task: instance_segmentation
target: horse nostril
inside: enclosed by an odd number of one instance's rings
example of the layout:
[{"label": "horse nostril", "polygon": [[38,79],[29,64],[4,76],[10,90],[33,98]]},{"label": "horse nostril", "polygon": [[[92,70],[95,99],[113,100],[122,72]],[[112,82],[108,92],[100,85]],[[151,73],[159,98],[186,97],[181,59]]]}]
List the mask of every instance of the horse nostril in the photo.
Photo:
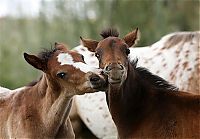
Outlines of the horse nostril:
[{"label": "horse nostril", "polygon": [[100,77],[95,75],[95,76],[90,77],[90,82],[98,82],[100,79]]},{"label": "horse nostril", "polygon": [[121,63],[120,65],[120,70],[123,70],[124,68],[124,67]]},{"label": "horse nostril", "polygon": [[105,71],[110,71],[112,69],[108,66],[106,66],[105,69]]}]

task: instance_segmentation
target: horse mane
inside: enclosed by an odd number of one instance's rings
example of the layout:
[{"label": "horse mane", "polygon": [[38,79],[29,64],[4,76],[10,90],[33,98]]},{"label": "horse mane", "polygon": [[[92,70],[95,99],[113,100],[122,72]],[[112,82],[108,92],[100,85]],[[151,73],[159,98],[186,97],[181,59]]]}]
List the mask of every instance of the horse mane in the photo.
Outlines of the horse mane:
[{"label": "horse mane", "polygon": [[58,49],[51,46],[51,49],[49,49],[43,48],[43,52],[42,50],[38,55],[38,57],[46,62],[49,62],[47,61],[51,58],[55,51],[59,50]]},{"label": "horse mane", "polygon": [[117,29],[113,28],[108,28],[104,30],[99,34],[104,38],[102,39],[104,39],[111,36],[114,37],[119,37],[119,31],[118,33]]},{"label": "horse mane", "polygon": [[131,64],[136,72],[141,76],[139,77],[143,77],[141,78],[147,81],[156,89],[162,90],[165,91],[178,91],[178,88],[175,86],[171,84],[162,78],[156,75],[155,75],[152,73],[147,69],[143,67],[137,67],[138,60],[137,58],[135,59],[132,61],[131,60]]}]

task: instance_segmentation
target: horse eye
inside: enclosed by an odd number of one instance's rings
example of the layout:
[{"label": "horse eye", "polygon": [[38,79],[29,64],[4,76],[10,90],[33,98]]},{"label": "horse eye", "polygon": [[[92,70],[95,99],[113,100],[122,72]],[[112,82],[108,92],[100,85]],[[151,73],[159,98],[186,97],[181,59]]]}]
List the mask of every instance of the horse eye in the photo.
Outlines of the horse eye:
[{"label": "horse eye", "polygon": [[130,54],[130,51],[127,47],[126,52],[127,55]]},{"label": "horse eye", "polygon": [[95,55],[99,60],[100,56],[98,53],[95,53]]},{"label": "horse eye", "polygon": [[57,74],[57,78],[58,77],[62,79],[64,79],[66,74],[67,73],[61,72]]}]

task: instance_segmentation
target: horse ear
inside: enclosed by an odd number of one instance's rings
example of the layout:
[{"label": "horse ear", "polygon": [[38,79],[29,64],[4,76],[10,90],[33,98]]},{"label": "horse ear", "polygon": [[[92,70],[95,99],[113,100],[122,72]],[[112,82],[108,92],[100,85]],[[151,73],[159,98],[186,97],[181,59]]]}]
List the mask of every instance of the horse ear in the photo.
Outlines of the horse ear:
[{"label": "horse ear", "polygon": [[41,59],[34,55],[30,55],[26,53],[24,53],[24,59],[31,65],[37,69],[44,71],[47,69],[46,61],[45,63],[44,60]]},{"label": "horse ear", "polygon": [[123,39],[129,47],[130,47],[137,44],[137,43],[140,39],[140,32],[138,28],[136,28],[136,29],[126,35],[125,36]]},{"label": "horse ear", "polygon": [[62,43],[55,42],[54,45],[54,46],[56,49],[66,51],[67,49],[66,45]]},{"label": "horse ear", "polygon": [[85,39],[84,39],[81,37],[80,37],[82,45],[85,47],[87,47],[89,51],[94,52],[95,52],[95,50],[99,42],[95,40]]}]

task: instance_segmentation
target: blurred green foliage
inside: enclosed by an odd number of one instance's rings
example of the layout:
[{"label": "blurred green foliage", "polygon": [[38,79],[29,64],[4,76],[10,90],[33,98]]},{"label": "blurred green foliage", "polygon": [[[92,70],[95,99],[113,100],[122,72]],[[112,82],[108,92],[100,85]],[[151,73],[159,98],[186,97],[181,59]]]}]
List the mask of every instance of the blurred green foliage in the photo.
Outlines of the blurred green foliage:
[{"label": "blurred green foliage", "polygon": [[160,39],[163,35],[177,31],[190,31],[199,30],[199,16],[200,0],[86,0],[79,1],[77,0],[62,0],[48,1],[42,0],[39,16],[32,18],[23,17],[19,18],[11,17],[7,16],[7,17],[0,18],[0,85],[12,89],[25,85],[29,82],[37,78],[41,73],[26,63],[26,62],[23,58],[23,52],[27,52],[32,54],[36,54],[43,48],[50,48],[54,42],[63,42],[69,44],[70,49],[71,48],[79,45],[79,36],[82,36],[86,38],[100,39],[99,32],[108,27],[115,27],[119,29],[122,36],[138,27],[140,28],[142,35],[139,45],[142,46],[150,45]]}]

